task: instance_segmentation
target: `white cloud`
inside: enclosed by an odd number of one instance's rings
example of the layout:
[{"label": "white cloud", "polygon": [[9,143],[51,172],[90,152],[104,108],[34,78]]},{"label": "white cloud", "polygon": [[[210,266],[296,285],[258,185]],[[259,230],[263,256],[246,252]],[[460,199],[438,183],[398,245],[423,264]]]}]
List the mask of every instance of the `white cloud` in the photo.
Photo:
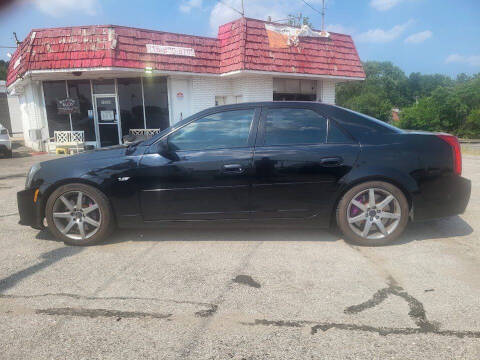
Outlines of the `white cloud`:
[{"label": "white cloud", "polygon": [[431,32],[433,31],[427,30],[426,31],[415,33],[409,36],[404,40],[406,44],[407,43],[414,44],[418,44],[423,42],[432,37],[433,33]]},{"label": "white cloud", "polygon": [[385,11],[390,9],[403,1],[401,0],[371,0],[370,2],[370,6],[380,11]]},{"label": "white cloud", "polygon": [[413,19],[406,22],[406,23],[394,26],[394,27],[388,30],[378,29],[372,29],[365,32],[361,33],[356,36],[356,40],[360,42],[381,43],[385,43],[390,42],[394,40],[403,34],[408,27],[413,23]]},{"label": "white cloud", "polygon": [[201,8],[202,6],[203,0],[185,0],[183,1],[182,1],[179,7],[180,11],[185,13],[189,13],[192,9],[197,8]]},{"label": "white cloud", "polygon": [[326,26],[326,30],[330,32],[333,32],[343,34],[352,34],[355,32],[354,28],[346,26],[339,24],[330,24]]},{"label": "white cloud", "polygon": [[82,13],[88,15],[93,16],[97,14],[100,7],[99,0],[81,0],[77,1],[69,0],[35,0],[33,2],[38,9],[43,12],[51,16],[56,17],[60,17],[68,14],[77,13]]},{"label": "white cloud", "polygon": [[[300,12],[305,16],[309,16],[310,20],[317,29],[321,27],[320,17],[300,1],[284,0],[249,0],[245,1],[245,16],[265,20],[270,16],[274,20],[279,20],[286,19],[289,14],[297,14]],[[242,15],[230,8],[234,8],[241,12],[241,0],[222,0],[223,4],[217,1],[210,14],[210,25],[212,33],[216,33],[219,26],[239,18]],[[322,0],[312,0],[308,2],[318,9],[322,8],[321,7]],[[327,0],[326,3],[331,4],[333,0]]]},{"label": "white cloud", "polygon": [[451,54],[446,58],[445,62],[448,63],[458,63],[467,64],[471,66],[480,66],[480,55],[473,55],[467,56],[456,54]]}]

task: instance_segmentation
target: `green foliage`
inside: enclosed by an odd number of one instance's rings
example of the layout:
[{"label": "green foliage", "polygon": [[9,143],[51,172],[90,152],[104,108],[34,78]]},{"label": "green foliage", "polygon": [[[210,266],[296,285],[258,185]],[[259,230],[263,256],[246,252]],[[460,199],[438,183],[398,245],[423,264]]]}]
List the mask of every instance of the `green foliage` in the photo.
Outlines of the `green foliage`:
[{"label": "green foliage", "polygon": [[337,85],[336,94],[337,104],[369,115],[390,123],[392,108],[400,108],[400,122],[395,125],[408,129],[449,132],[459,136],[471,138],[475,137],[480,138],[480,74],[469,76],[465,74],[459,74],[455,80],[447,76],[438,74],[430,75],[423,75],[419,73],[413,73],[407,77],[403,71],[389,62],[379,62],[371,61],[363,63],[366,75],[366,81],[341,83]]},{"label": "green foliage", "polygon": [[0,80],[6,80],[6,77],[8,65],[8,61],[0,60]]},{"label": "green foliage", "polygon": [[421,98],[416,104],[402,109],[401,115],[400,128],[417,129],[432,131],[444,131],[455,134],[462,137],[471,138],[480,137],[480,77],[476,76],[467,80],[458,81],[449,86],[439,86],[428,96]]}]

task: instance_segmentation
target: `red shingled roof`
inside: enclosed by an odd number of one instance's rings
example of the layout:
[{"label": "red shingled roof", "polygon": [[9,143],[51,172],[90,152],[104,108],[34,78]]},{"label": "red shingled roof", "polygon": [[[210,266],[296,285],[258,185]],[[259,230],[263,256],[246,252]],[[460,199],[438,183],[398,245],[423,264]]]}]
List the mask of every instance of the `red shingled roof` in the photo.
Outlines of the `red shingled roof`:
[{"label": "red shingled roof", "polygon": [[[258,20],[243,18],[221,26],[217,38],[211,38],[110,25],[73,27],[32,30],[16,51],[11,60],[7,76],[7,85],[11,84],[19,77],[31,70],[72,69],[115,67],[141,69],[149,66],[156,70],[206,74],[223,74],[239,70],[246,70],[362,78],[366,77],[351,37],[347,35],[332,33],[329,38],[301,37],[297,46],[290,46],[283,48],[271,47],[265,26],[266,22]],[[194,57],[187,56],[152,54],[147,52],[146,44],[150,44],[192,48],[196,52]]]}]

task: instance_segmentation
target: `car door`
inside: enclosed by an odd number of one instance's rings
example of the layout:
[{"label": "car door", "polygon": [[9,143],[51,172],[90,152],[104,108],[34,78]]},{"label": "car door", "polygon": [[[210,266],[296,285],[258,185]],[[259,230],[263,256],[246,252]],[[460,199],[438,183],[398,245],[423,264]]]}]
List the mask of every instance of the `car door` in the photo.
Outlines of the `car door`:
[{"label": "car door", "polygon": [[278,104],[262,108],[259,130],[253,159],[254,177],[252,184],[252,219],[273,218],[303,218],[318,216],[325,219],[329,218],[335,193],[340,185],[340,179],[350,171],[358,156],[359,144],[353,139],[333,121],[316,111],[310,104],[299,105]]},{"label": "car door", "polygon": [[253,149],[260,110],[254,107],[238,107],[227,110],[213,112],[188,123],[150,147],[148,153],[142,158],[139,170],[142,175],[140,197],[143,216],[146,221],[165,220],[248,219],[250,185],[253,172]]}]

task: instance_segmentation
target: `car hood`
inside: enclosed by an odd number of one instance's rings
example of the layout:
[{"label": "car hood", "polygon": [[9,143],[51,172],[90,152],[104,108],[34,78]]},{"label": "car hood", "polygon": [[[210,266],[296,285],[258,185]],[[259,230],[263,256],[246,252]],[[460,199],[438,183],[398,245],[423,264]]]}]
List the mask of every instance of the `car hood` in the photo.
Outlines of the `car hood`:
[{"label": "car hood", "polygon": [[116,145],[118,146],[107,147],[99,149],[88,151],[74,155],[46,161],[41,163],[42,168],[53,166],[59,166],[65,164],[65,166],[71,166],[75,164],[88,162],[89,164],[93,164],[98,161],[103,161],[106,159],[110,159],[113,161],[128,156],[135,156],[143,153],[144,147],[140,145],[130,147],[126,145]]}]

